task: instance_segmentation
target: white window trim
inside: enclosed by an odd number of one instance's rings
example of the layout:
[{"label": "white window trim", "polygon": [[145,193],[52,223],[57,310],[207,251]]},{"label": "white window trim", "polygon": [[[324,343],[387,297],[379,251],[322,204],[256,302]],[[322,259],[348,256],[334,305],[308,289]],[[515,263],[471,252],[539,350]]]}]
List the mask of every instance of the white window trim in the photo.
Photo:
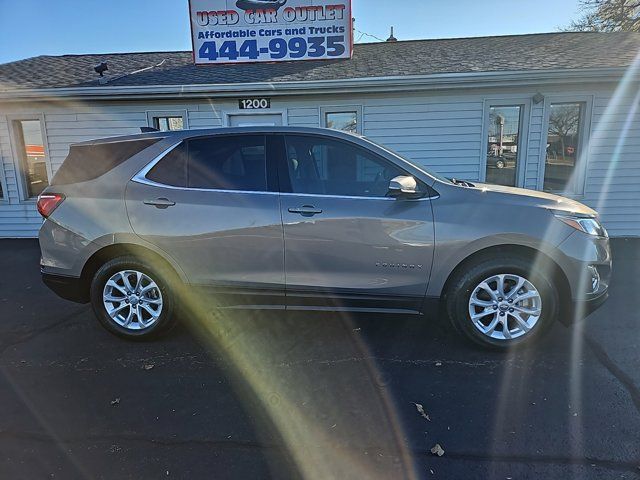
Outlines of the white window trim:
[{"label": "white window trim", "polygon": [[518,147],[518,163],[516,171],[516,187],[524,188],[526,175],[527,160],[529,140],[529,133],[531,122],[531,116],[532,110],[530,97],[517,96],[515,97],[485,98],[483,102],[483,124],[481,140],[481,157],[479,177],[480,182],[486,182],[487,166],[487,155],[489,124],[490,117],[489,108],[493,107],[520,106],[523,108],[521,115],[520,136]]},{"label": "white window trim", "polygon": [[231,117],[236,116],[247,116],[270,115],[282,115],[282,126],[288,126],[288,110],[284,109],[274,109],[244,110],[236,109],[238,110],[228,110],[223,113],[223,127],[231,127]]},{"label": "white window trim", "polygon": [[189,130],[188,115],[187,110],[164,110],[160,111],[146,111],[148,126],[151,128],[156,128],[155,125],[154,119],[158,117],[181,117],[183,121],[183,130]]},{"label": "white window trim", "polygon": [[327,128],[326,115],[329,113],[350,113],[355,111],[357,116],[357,133],[362,135],[364,130],[363,121],[363,109],[362,105],[341,105],[339,106],[326,106],[320,107],[320,126],[323,128]]},{"label": "white window trim", "polygon": [[36,114],[17,114],[7,115],[7,119],[10,137],[10,141],[12,152],[13,164],[16,174],[17,185],[19,198],[19,203],[36,203],[37,197],[29,197],[26,183],[27,179],[25,174],[21,150],[21,146],[18,142],[15,126],[15,122],[20,121],[39,121],[40,123],[42,137],[45,156],[45,164],[47,172],[49,185],[53,177],[53,173],[49,148],[45,118],[45,114],[40,113]]},{"label": "white window trim", "polygon": [[10,202],[7,183],[6,179],[6,175],[4,163],[4,157],[1,147],[0,149],[0,187],[2,190],[2,196],[0,196],[0,205],[10,204]]},{"label": "white window trim", "polygon": [[544,191],[544,182],[546,166],[546,148],[548,141],[548,134],[551,108],[551,104],[581,103],[584,104],[583,117],[581,120],[578,149],[579,155],[575,168],[576,174],[575,187],[575,191],[557,192],[552,193],[574,198],[580,198],[584,197],[588,166],[590,155],[590,135],[592,122],[594,95],[575,95],[565,94],[563,95],[550,95],[545,97],[540,150],[540,164],[538,174],[537,190]]}]

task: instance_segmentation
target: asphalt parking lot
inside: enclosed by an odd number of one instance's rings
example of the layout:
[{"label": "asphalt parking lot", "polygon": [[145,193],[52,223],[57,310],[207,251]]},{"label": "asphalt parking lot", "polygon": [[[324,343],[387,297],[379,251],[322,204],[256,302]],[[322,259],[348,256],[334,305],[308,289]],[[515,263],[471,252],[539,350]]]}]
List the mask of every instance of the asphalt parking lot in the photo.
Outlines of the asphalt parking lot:
[{"label": "asphalt parking lot", "polygon": [[[1,240],[0,253],[0,478],[120,479],[199,478],[225,479],[272,478],[344,479],[385,478],[637,478],[640,474],[640,375],[638,347],[640,319],[636,306],[640,290],[640,240],[621,240],[614,242],[615,270],[610,301],[584,322],[569,329],[558,324],[536,348],[509,354],[488,353],[472,347],[438,324],[417,318],[237,312],[232,317],[214,313],[195,327],[179,326],[168,336],[151,343],[131,344],[107,334],[94,319],[89,307],[59,300],[40,283],[38,244],[32,240]],[[429,453],[437,443],[445,450],[442,458]],[[415,403],[422,404],[425,415],[418,413]]]}]

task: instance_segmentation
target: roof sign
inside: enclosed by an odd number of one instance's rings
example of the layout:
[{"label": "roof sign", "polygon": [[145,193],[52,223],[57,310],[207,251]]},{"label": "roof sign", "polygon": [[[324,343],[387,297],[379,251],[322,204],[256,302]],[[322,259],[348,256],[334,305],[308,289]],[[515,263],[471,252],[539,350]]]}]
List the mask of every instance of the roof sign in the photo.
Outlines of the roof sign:
[{"label": "roof sign", "polygon": [[351,0],[190,0],[190,12],[194,60],[197,65],[213,64],[335,59],[351,58],[353,47]]}]

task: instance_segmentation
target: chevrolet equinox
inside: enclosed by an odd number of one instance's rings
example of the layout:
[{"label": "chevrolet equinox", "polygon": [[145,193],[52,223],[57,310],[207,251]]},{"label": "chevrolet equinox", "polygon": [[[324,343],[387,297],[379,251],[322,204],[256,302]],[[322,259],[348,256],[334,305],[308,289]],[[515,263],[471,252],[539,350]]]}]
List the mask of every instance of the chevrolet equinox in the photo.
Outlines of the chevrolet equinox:
[{"label": "chevrolet equinox", "polygon": [[205,292],[212,308],[315,310],[445,315],[459,332],[484,347],[504,349],[537,339],[556,321],[584,315],[605,301],[612,267],[608,236],[595,211],[575,201],[546,193],[443,178],[364,137],[323,129],[283,127],[250,127],[146,134],[93,141],[71,146],[69,155],[37,202],[44,221],[39,237],[42,252],[41,269],[45,284],[65,299],[91,304],[98,319],[108,331],[129,339],[146,339],[172,326],[185,291]]}]

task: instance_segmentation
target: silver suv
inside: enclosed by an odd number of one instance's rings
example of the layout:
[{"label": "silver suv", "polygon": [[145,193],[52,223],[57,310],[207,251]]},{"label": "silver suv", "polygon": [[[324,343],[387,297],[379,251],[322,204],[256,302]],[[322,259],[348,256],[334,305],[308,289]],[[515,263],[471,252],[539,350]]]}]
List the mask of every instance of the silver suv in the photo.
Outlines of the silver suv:
[{"label": "silver suv", "polygon": [[179,307],[191,301],[183,292],[206,291],[213,308],[316,310],[446,316],[459,331],[482,346],[503,349],[536,339],[557,319],[567,321],[598,307],[606,298],[612,265],[607,233],[599,223],[596,212],[575,201],[539,192],[447,179],[434,174],[366,138],[324,129],[276,127],[256,127],[146,134],[76,144],[37,204],[45,220],[40,233],[43,281],[63,298],[92,304],[98,320],[111,332],[130,339],[144,339],[169,328]]}]

